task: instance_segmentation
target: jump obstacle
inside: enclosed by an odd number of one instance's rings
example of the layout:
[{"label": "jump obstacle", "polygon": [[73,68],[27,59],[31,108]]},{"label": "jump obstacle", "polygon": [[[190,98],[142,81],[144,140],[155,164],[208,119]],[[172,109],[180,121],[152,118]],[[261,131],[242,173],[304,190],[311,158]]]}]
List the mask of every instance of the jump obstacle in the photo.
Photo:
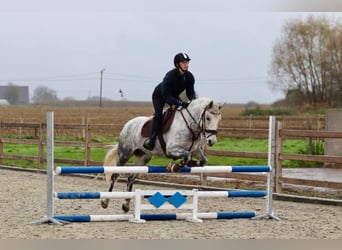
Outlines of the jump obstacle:
[{"label": "jump obstacle", "polygon": [[[167,168],[163,166],[103,167],[99,166],[75,167],[57,167],[54,171],[54,163],[53,144],[54,131],[53,112],[47,112],[47,163],[48,167],[47,172],[47,216],[33,223],[37,224],[46,223],[61,224],[71,222],[119,221],[127,221],[141,223],[150,220],[185,220],[193,222],[202,222],[202,219],[222,219],[245,218],[257,219],[266,218],[280,220],[279,216],[273,215],[272,202],[273,174],[272,167],[274,152],[275,117],[270,116],[269,124],[268,166],[225,166],[183,167],[179,173],[213,173],[242,172],[255,172],[267,174],[267,190],[236,190],[214,191],[200,191],[196,189],[188,190],[145,190],[137,189],[132,192],[54,192],[54,175],[113,173],[121,174],[126,173],[167,173]],[[134,199],[134,214],[94,215],[54,215],[54,199],[103,199],[101,198],[120,199],[125,199],[129,198]],[[266,197],[266,213],[262,215],[257,215],[255,211],[227,212],[214,212],[198,213],[198,198],[207,198],[224,197],[243,197],[241,198],[251,197],[255,198],[262,197]],[[141,210],[157,210],[160,209],[185,209],[191,211],[187,213],[142,214]],[[188,201],[188,197],[192,197],[192,201]],[[145,203],[141,200],[148,200]]]}]

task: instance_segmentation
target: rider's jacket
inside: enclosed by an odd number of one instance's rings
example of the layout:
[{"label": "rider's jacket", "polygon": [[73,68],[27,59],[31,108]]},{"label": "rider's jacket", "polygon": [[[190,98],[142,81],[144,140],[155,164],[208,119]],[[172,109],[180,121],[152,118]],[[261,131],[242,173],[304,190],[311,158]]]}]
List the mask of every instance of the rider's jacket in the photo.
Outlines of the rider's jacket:
[{"label": "rider's jacket", "polygon": [[164,101],[170,105],[180,105],[181,101],[179,96],[185,89],[187,98],[190,100],[196,99],[194,88],[195,79],[193,75],[190,71],[186,71],[182,76],[178,70],[179,69],[175,68],[167,72],[162,82],[157,85],[153,93],[154,97],[158,96],[158,97],[163,99]]}]

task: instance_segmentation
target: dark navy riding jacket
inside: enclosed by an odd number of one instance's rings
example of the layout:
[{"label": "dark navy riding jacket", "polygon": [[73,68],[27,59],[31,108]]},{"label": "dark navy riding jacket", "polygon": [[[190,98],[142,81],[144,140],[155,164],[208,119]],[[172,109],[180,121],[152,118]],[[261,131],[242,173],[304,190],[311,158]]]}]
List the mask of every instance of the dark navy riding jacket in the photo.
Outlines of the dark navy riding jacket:
[{"label": "dark navy riding jacket", "polygon": [[161,83],[157,85],[154,91],[153,96],[155,98],[162,98],[164,102],[168,103],[170,105],[180,105],[181,101],[179,96],[185,89],[187,98],[190,100],[196,99],[194,88],[195,79],[192,73],[188,71],[185,72],[185,74],[181,75],[178,69],[174,68],[167,73]]}]

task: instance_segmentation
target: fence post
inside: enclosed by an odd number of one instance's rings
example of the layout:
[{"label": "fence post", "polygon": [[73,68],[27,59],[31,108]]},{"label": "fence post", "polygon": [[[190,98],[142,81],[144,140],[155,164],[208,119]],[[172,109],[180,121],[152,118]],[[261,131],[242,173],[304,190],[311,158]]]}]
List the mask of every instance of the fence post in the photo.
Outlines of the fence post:
[{"label": "fence post", "polygon": [[[22,128],[20,125],[19,130],[19,138],[22,139]],[[20,121],[18,122],[23,123],[23,119],[20,115],[19,120]]]},{"label": "fence post", "polygon": [[39,146],[38,155],[39,153],[38,158],[38,168],[41,169],[43,168],[44,156],[44,151],[43,134],[43,126],[42,122],[40,122],[39,131],[39,143],[38,148]]},{"label": "fence post", "polygon": [[2,166],[3,162],[2,156],[3,154],[3,149],[2,134],[2,121],[0,121],[0,163]]},{"label": "fence post", "polygon": [[[202,186],[208,186],[208,182],[207,177],[205,173],[200,173],[200,182]],[[202,143],[203,146],[204,144],[203,148],[203,152],[206,157],[207,157],[207,153],[206,153],[207,151],[206,138],[203,138],[201,143]]]},{"label": "fence post", "polygon": [[[268,145],[268,166],[272,166],[272,170],[270,174],[270,178],[272,178],[272,182],[273,181],[275,170],[274,171],[275,165],[275,152],[276,144],[275,146],[276,140],[275,134],[276,130],[275,126],[276,122],[276,117],[274,116],[270,116],[269,118]],[[273,189],[273,187],[270,188]]]},{"label": "fence post", "polygon": [[[312,137],[308,137],[307,139],[308,145],[308,154],[311,155],[313,154],[313,148],[312,141]],[[306,116],[307,130],[311,130],[312,128],[312,121],[311,116],[310,114],[306,114]]]},{"label": "fence post", "polygon": [[91,135],[90,128],[90,119],[88,118],[86,118],[85,123],[85,130],[84,128],[85,134],[85,159],[84,166],[88,166],[88,164],[90,160],[91,155],[90,140]]},{"label": "fence post", "polygon": [[280,155],[282,152],[282,138],[280,134],[280,132],[282,128],[282,122],[279,122],[278,120],[276,127],[276,134],[275,139],[276,139],[275,162],[275,192],[280,193],[282,192],[282,184],[280,178],[281,180],[282,174],[282,160],[280,159]]}]

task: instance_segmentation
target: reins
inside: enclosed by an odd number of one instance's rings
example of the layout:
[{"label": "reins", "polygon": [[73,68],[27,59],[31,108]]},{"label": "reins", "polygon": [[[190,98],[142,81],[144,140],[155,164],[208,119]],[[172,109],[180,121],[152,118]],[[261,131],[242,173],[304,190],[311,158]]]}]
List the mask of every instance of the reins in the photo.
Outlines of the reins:
[{"label": "reins", "polygon": [[[183,110],[178,110],[180,113],[184,121],[192,136],[192,141],[190,146],[188,150],[189,152],[193,146],[194,142],[198,139],[202,131],[202,128],[200,131],[197,135],[195,133],[191,127],[190,126],[182,111]],[[196,124],[197,125],[199,125],[194,118],[187,108],[184,109],[188,112],[189,115]]]},{"label": "reins", "polygon": [[[217,130],[213,130],[207,129],[205,127],[205,114],[208,108],[207,106],[202,113],[198,122],[195,119],[188,109],[186,107],[185,109],[192,120],[200,129],[200,131],[196,134],[185,117],[182,111],[184,109],[178,110],[181,114],[184,121],[192,136],[192,142],[190,146],[188,151],[190,151],[193,146],[194,142],[199,138],[202,133],[203,135],[203,136],[207,138],[213,135],[217,135]],[[206,133],[208,133],[210,134],[206,136]]]}]

